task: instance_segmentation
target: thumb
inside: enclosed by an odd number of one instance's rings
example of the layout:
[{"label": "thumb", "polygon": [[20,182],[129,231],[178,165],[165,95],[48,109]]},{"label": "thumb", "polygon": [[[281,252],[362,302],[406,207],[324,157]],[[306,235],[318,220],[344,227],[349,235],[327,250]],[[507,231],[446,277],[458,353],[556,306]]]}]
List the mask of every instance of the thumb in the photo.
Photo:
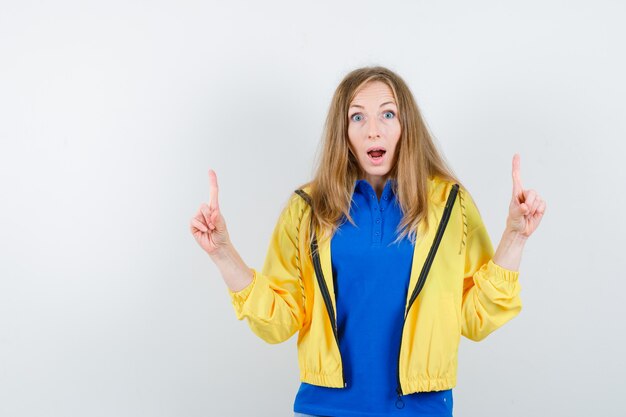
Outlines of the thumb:
[{"label": "thumb", "polygon": [[209,217],[209,228],[213,229],[217,229],[218,232],[225,230],[225,220],[221,213],[220,208],[215,208],[217,209],[214,209]]},{"label": "thumb", "polygon": [[515,196],[513,196],[512,199],[510,211],[510,214],[515,217],[519,217],[527,215],[530,211],[530,209],[526,203],[522,202],[520,202],[518,198]]}]

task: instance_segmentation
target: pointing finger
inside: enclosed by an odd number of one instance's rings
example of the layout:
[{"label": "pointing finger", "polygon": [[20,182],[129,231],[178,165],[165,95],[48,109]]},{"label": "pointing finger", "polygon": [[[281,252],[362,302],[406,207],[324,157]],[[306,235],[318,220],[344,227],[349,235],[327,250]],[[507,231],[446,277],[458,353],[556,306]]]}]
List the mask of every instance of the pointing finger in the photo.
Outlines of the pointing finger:
[{"label": "pointing finger", "polygon": [[512,165],[513,190],[514,197],[520,196],[523,191],[523,187],[521,182],[520,169],[520,156],[516,153],[513,158]]},{"label": "pointing finger", "polygon": [[209,204],[212,209],[216,209],[219,207],[218,200],[218,186],[216,174],[211,168],[209,171],[210,194]]}]

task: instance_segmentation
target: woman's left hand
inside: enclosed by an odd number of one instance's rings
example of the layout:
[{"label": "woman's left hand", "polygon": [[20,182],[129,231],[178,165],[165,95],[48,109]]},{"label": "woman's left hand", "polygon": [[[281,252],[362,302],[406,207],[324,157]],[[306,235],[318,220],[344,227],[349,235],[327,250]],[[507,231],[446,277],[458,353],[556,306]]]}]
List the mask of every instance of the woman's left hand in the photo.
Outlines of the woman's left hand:
[{"label": "woman's left hand", "polygon": [[513,188],[513,193],[509,209],[509,214],[506,223],[506,231],[527,238],[537,229],[545,212],[546,204],[536,191],[531,189],[524,189],[521,182],[520,173],[520,156],[516,153],[513,158],[512,166]]}]

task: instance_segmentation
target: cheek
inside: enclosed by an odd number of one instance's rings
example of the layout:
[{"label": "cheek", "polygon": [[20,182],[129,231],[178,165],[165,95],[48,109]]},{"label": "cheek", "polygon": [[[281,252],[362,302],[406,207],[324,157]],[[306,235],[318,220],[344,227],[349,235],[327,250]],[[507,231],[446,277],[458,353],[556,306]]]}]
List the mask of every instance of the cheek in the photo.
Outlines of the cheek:
[{"label": "cheek", "polygon": [[358,135],[355,128],[349,126],[348,131],[348,138],[349,144],[353,151],[353,152],[357,153],[359,140],[358,142]]},{"label": "cheek", "polygon": [[358,132],[358,130],[354,124],[350,124],[348,127],[348,136],[350,140],[351,143],[354,143],[356,140]]},{"label": "cheek", "polygon": [[396,122],[391,128],[390,135],[390,139],[391,139],[396,143],[398,142],[401,135],[401,127],[399,122]]},{"label": "cheek", "polygon": [[395,119],[394,122],[389,125],[390,129],[390,132],[394,138],[397,137],[399,137],[401,131],[401,127],[400,123],[398,119]]},{"label": "cheek", "polygon": [[388,137],[390,144],[393,148],[393,154],[395,157],[396,151],[397,153],[398,144],[400,140],[401,132],[400,126],[398,125],[399,126],[394,126],[389,132]]},{"label": "cheek", "polygon": [[386,120],[379,124],[380,128],[384,133],[387,138],[391,140],[395,139],[399,135],[401,128],[399,121],[396,119],[392,120]]}]

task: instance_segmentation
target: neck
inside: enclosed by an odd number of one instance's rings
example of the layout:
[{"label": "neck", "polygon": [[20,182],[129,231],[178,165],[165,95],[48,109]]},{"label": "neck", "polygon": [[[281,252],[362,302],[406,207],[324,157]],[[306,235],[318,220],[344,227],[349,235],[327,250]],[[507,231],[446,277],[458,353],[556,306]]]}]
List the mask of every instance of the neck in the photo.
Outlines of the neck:
[{"label": "neck", "polygon": [[388,178],[388,176],[375,176],[365,175],[364,179],[371,185],[375,192],[379,200],[381,196],[384,189],[384,187]]}]

